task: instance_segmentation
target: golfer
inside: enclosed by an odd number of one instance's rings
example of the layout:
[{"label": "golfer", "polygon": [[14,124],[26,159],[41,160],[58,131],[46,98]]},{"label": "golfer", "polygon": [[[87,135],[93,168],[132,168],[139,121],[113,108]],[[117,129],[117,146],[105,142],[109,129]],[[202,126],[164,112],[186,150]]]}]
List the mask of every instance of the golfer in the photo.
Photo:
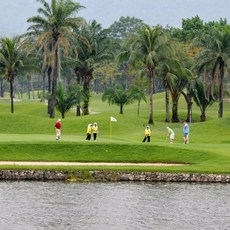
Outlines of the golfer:
[{"label": "golfer", "polygon": [[142,142],[145,142],[147,138],[147,142],[150,142],[151,131],[149,126],[146,126],[145,132],[145,136]]},{"label": "golfer", "polygon": [[174,132],[171,128],[167,127],[166,128],[168,131],[167,137],[168,135],[170,139],[170,143],[174,143],[175,132],[174,134]]},{"label": "golfer", "polygon": [[55,124],[56,134],[56,140],[60,140],[61,134],[61,130],[62,126],[61,123],[61,119],[58,119]]},{"label": "golfer", "polygon": [[189,127],[186,121],[184,121],[183,124],[184,124],[183,129],[183,134],[184,144],[188,144],[189,142]]},{"label": "golfer", "polygon": [[87,134],[86,139],[86,140],[90,141],[91,139],[92,128],[92,124],[88,124],[86,134]]},{"label": "golfer", "polygon": [[93,126],[92,125],[92,129],[94,141],[96,141],[97,137],[98,130],[98,126],[96,122],[95,122]]}]

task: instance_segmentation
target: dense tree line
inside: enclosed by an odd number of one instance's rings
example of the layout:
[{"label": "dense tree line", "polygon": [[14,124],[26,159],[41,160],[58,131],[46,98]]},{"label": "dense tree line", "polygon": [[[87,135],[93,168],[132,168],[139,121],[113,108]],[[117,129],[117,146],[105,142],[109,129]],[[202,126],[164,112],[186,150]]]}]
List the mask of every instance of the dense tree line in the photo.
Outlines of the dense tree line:
[{"label": "dense tree line", "polygon": [[[80,117],[80,110],[85,115],[89,114],[90,97],[92,93],[102,93],[102,100],[119,105],[121,114],[124,113],[123,106],[129,103],[138,102],[138,115],[139,113],[141,100],[147,101],[145,96],[149,96],[149,109],[148,124],[154,124],[153,94],[157,92],[165,92],[165,122],[179,122],[178,109],[179,97],[183,96],[187,104],[187,121],[192,121],[192,109],[193,101],[197,104],[201,111],[200,121],[206,121],[206,109],[215,101],[219,102],[218,117],[223,117],[223,105],[224,95],[228,92],[229,84],[230,34],[230,26],[225,19],[221,19],[217,22],[209,22],[205,23],[197,16],[190,19],[182,19],[182,29],[177,28],[147,25],[141,20],[134,17],[122,17],[108,28],[104,28],[94,20],[88,23],[84,18],[75,16],[84,7],[77,3],[70,0],[51,0],[50,4],[45,0],[37,0],[42,6],[37,10],[38,15],[28,18],[28,29],[26,33],[16,37],[10,38],[2,37],[0,41],[0,85],[1,97],[4,97],[4,90],[10,92],[11,104],[11,113],[14,113],[14,99],[17,91],[20,95],[26,91],[30,98],[30,91],[37,90],[41,101],[46,99],[48,103],[47,111],[50,118],[55,118],[55,107],[59,110],[63,116],[73,106],[77,106],[76,115]],[[170,99],[172,112],[170,118]]]}]

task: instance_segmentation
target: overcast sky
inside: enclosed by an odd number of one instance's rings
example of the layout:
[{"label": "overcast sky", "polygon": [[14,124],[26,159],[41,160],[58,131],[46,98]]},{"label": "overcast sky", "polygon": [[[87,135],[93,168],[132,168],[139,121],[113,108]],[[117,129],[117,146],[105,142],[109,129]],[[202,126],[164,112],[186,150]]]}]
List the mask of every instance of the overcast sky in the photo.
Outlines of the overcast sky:
[{"label": "overcast sky", "polygon": [[[144,21],[148,25],[152,26],[159,24],[163,26],[167,25],[181,28],[182,18],[191,18],[197,15],[205,22],[210,21],[219,21],[220,18],[226,18],[230,24],[230,0],[74,0],[87,7],[79,12],[79,16],[84,17],[87,21],[95,19],[99,23],[105,28],[109,27],[113,22],[118,21],[121,16],[133,16]],[[10,36],[13,34],[20,34],[26,31],[29,24],[25,21],[31,16],[37,15],[37,10],[40,5],[36,0],[0,0],[0,36]]]}]

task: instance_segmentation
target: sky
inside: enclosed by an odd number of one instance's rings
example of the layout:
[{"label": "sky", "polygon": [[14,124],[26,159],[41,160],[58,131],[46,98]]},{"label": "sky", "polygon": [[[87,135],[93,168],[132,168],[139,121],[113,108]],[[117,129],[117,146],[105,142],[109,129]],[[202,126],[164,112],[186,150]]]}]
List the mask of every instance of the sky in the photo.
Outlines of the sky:
[{"label": "sky", "polygon": [[[94,19],[104,27],[102,28],[107,28],[116,21],[118,21],[121,16],[126,16],[135,17],[142,20],[148,25],[153,26],[159,24],[165,27],[167,25],[174,27],[181,28],[182,23],[182,19],[192,18],[198,15],[204,22],[211,21],[219,21],[220,18],[227,18],[228,23],[230,23],[230,0],[72,0],[78,2],[86,8],[79,11],[78,16],[84,17],[87,21],[91,21]],[[11,36],[17,34],[25,33],[29,25],[26,21],[29,17],[37,15],[37,10],[41,5],[35,0],[0,0],[0,37],[5,36]]]}]

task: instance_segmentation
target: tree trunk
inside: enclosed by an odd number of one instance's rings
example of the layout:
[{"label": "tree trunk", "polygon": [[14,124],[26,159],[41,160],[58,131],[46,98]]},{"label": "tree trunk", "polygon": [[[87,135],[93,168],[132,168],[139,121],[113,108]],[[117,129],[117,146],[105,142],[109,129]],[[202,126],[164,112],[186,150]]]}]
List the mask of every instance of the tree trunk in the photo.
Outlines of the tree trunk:
[{"label": "tree trunk", "polygon": [[0,78],[0,97],[4,97],[3,83],[3,78]]},{"label": "tree trunk", "polygon": [[32,96],[33,100],[35,99],[34,90],[32,78],[30,75],[30,87],[32,92]]},{"label": "tree trunk", "polygon": [[89,113],[89,106],[90,90],[90,82],[92,78],[93,80],[92,72],[89,71],[84,77],[83,83],[84,97],[83,112],[84,115],[88,115]]},{"label": "tree trunk", "polygon": [[172,108],[172,122],[179,122],[178,113],[178,99],[177,101],[173,101]]},{"label": "tree trunk", "polygon": [[98,80],[96,79],[94,79],[94,90],[95,94],[98,94]]},{"label": "tree trunk", "polygon": [[165,122],[170,122],[170,115],[169,100],[169,92],[168,88],[164,89],[166,90],[165,93],[165,98],[166,112],[166,117]]},{"label": "tree trunk", "polygon": [[123,114],[123,104],[120,104],[120,114]]},{"label": "tree trunk", "polygon": [[192,106],[193,102],[191,101],[187,103],[187,117],[186,121],[190,123],[192,122]]},{"label": "tree trunk", "polygon": [[[81,116],[81,110],[80,103],[80,99],[78,103],[77,102],[76,111],[76,116]],[[80,78],[77,74],[77,84],[81,85],[80,84]]]},{"label": "tree trunk", "polygon": [[219,96],[218,94],[219,103],[218,118],[222,118],[223,116],[223,105],[224,89],[224,62],[222,59],[220,62],[220,72],[219,87]]},{"label": "tree trunk", "polygon": [[187,88],[187,94],[184,92],[183,91],[181,92],[184,97],[187,104],[187,116],[186,121],[190,123],[192,122],[192,104],[193,104],[192,100],[191,85],[190,83]]},{"label": "tree trunk", "polygon": [[59,76],[59,62],[58,49],[56,49],[55,52],[55,56],[54,65],[52,73],[52,77],[51,92],[50,109],[50,118],[54,118],[55,116],[55,107],[56,101],[57,85],[57,79],[59,78],[58,74]]},{"label": "tree trunk", "polygon": [[200,122],[202,122],[206,121],[206,115],[204,110],[200,116]]},{"label": "tree trunk", "polygon": [[40,94],[40,76],[38,76],[37,85],[37,98],[39,99],[41,97]]},{"label": "tree trunk", "polygon": [[48,114],[52,113],[51,112],[51,92],[52,78],[52,68],[50,67],[48,67],[48,72],[47,70],[48,78]]},{"label": "tree trunk", "polygon": [[44,103],[45,93],[45,84],[46,72],[46,68],[43,72],[42,81],[42,96],[41,101],[43,101]]},{"label": "tree trunk", "polygon": [[153,101],[154,85],[154,72],[153,70],[149,70],[150,87],[149,103],[149,117],[148,124],[154,124],[153,117]]},{"label": "tree trunk", "polygon": [[140,112],[140,100],[138,100],[137,115],[139,116]]},{"label": "tree trunk", "polygon": [[90,97],[89,88],[88,84],[84,84],[83,86],[84,94],[83,109],[83,114],[85,115],[89,115],[89,99]]},{"label": "tree trunk", "polygon": [[11,106],[11,112],[13,115],[14,111],[14,99],[13,101],[14,97],[13,86],[13,81],[11,78],[10,83],[10,92]]}]

